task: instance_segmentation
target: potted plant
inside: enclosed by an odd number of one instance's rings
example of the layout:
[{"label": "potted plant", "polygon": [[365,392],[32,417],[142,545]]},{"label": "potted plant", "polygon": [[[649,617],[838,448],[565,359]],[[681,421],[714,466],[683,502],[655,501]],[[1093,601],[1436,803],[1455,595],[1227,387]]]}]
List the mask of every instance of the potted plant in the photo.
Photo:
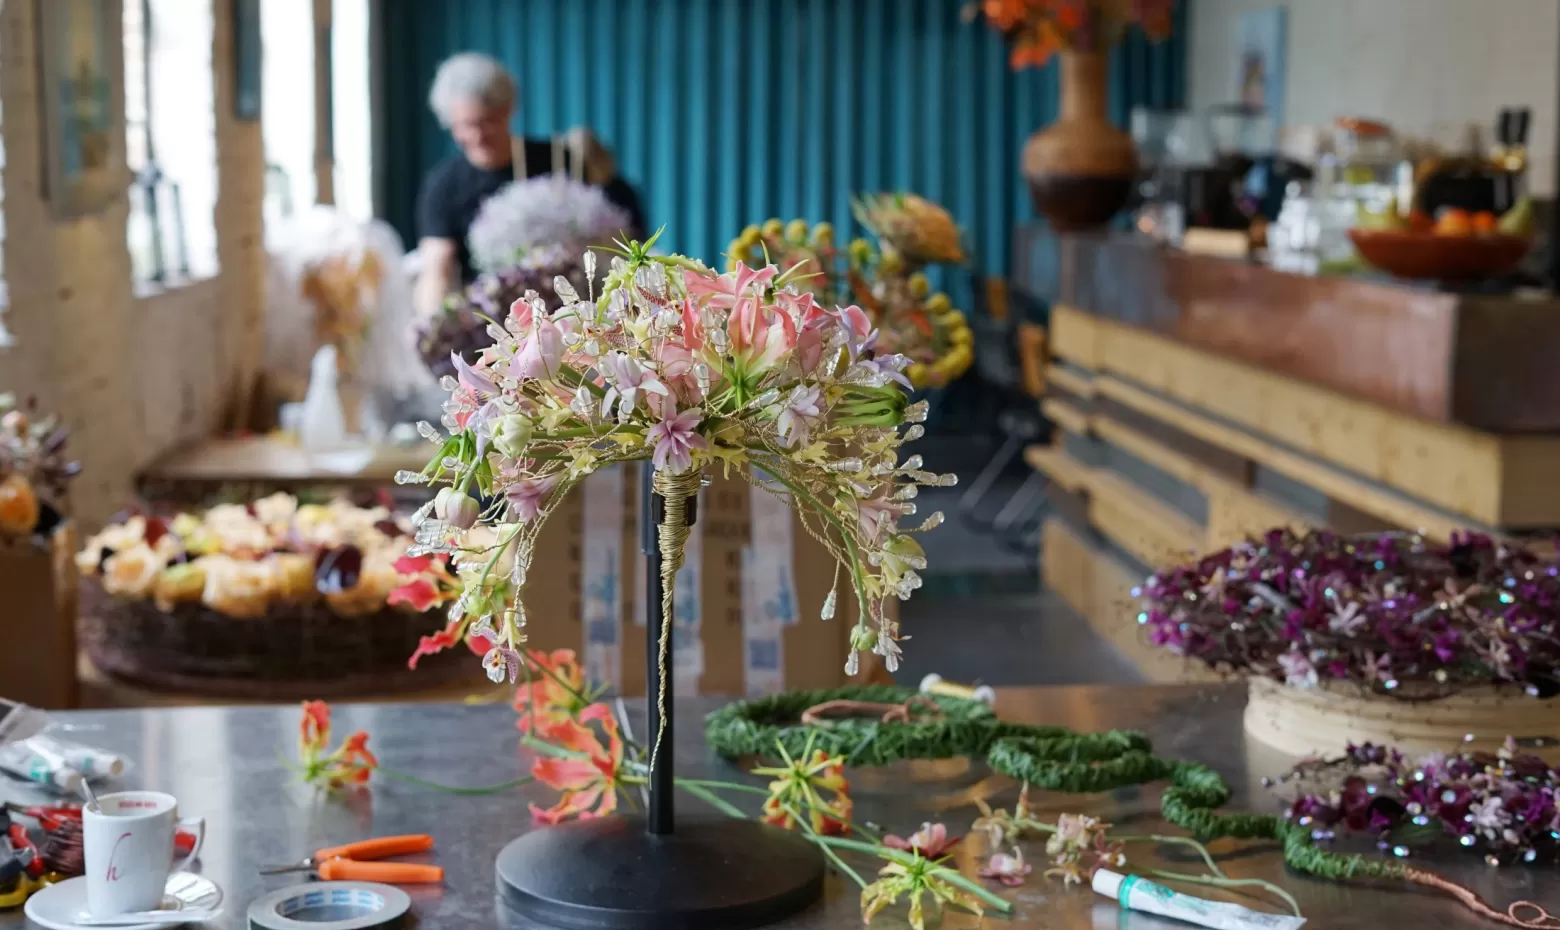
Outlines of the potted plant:
[{"label": "potted plant", "polygon": [[0,394],[0,589],[6,596],[0,611],[0,629],[10,641],[28,648],[8,648],[0,659],[0,675],[7,697],[43,707],[70,707],[77,702],[76,650],[75,641],[76,584],[70,554],[74,548],[74,529],[68,518],[67,485],[80,469],[64,455],[68,432],[55,418],[38,415],[31,404],[21,405],[12,394]]},{"label": "potted plant", "polygon": [[630,215],[612,203],[599,188],[565,176],[543,176],[510,183],[484,203],[472,225],[467,242],[480,276],[463,291],[450,296],[442,311],[418,324],[417,348],[429,370],[439,377],[456,375],[452,353],[470,365],[498,336],[489,328],[506,316],[512,304],[533,292],[550,308],[561,304],[554,283],[561,277],[576,289],[585,289],[582,258],[586,248],[607,244],[631,225]]},{"label": "potted plant", "polygon": [[1247,733],[1297,756],[1320,750],[1334,753],[1350,743],[1393,744],[1407,751],[1498,750],[1508,735],[1520,740],[1553,736],[1560,699],[1560,566],[1528,549],[1476,533],[1458,534],[1446,545],[1407,532],[1344,537],[1324,530],[1303,533],[1278,529],[1149,578],[1139,590],[1144,611],[1138,617],[1156,645],[1248,680]]},{"label": "potted plant", "polygon": [[296,698],[302,694],[383,693],[431,650],[422,637],[430,621],[457,591],[456,568],[443,556],[407,557],[413,538],[410,522],[381,507],[357,507],[343,500],[308,504],[282,492],[246,503],[217,505],[203,511],[174,515],[130,514],[87,539],[75,562],[82,576],[82,634],[87,654],[101,671],[137,684],[176,691],[270,699]]},{"label": "potted plant", "polygon": [[960,243],[960,231],[945,209],[914,194],[865,195],[855,202],[857,218],[880,239],[877,246],[865,239],[854,240],[844,250],[836,246],[832,224],[794,220],[784,225],[777,219],[745,228],[726,251],[733,260],[756,266],[772,261],[782,272],[792,274],[792,286],[809,293],[826,306],[856,304],[866,313],[877,335],[872,351],[886,355],[902,355],[911,360],[904,373],[915,389],[945,386],[963,374],[973,362],[972,336],[964,315],[952,306],[947,294],[933,291],[924,269],[931,264],[963,264],[966,258]]},{"label": "potted plant", "polygon": [[1101,226],[1126,204],[1138,166],[1131,136],[1111,124],[1106,114],[1108,53],[1129,26],[1138,25],[1153,39],[1169,34],[1173,0],[984,0],[971,8],[1002,32],[1012,45],[1011,63],[1014,69],[1045,66],[1055,55],[1061,60],[1061,102],[1059,118],[1030,137],[1023,150],[1022,165],[1036,208],[1059,230],[1080,230]]}]

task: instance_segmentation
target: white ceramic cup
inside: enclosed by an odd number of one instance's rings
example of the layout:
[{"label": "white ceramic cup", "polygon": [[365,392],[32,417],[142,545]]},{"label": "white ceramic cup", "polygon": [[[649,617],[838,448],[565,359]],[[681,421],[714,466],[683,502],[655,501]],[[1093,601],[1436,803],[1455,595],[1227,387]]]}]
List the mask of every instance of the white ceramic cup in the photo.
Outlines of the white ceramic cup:
[{"label": "white ceramic cup", "polygon": [[174,838],[179,827],[194,833],[197,839],[191,852],[176,864],[181,868],[197,856],[204,839],[205,818],[179,819],[176,799],[169,794],[147,791],[128,791],[99,796],[97,809],[83,810],[84,845],[88,910],[93,917],[101,918],[160,908],[170,872],[174,870]]}]

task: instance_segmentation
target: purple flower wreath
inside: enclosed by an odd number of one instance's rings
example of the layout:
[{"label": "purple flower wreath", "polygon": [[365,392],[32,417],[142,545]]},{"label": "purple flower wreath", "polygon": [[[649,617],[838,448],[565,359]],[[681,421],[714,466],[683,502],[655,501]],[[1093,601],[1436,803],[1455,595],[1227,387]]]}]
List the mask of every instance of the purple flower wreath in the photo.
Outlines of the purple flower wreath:
[{"label": "purple flower wreath", "polygon": [[1275,679],[1294,687],[1313,687],[1322,681],[1350,682],[1373,692],[1410,699],[1439,697],[1470,687],[1506,684],[1521,687],[1536,698],[1560,694],[1560,566],[1528,549],[1475,533],[1457,534],[1445,545],[1408,532],[1346,537],[1325,530],[1300,533],[1277,528],[1185,565],[1151,576],[1134,594],[1142,599],[1139,620],[1155,644],[1224,672]]}]

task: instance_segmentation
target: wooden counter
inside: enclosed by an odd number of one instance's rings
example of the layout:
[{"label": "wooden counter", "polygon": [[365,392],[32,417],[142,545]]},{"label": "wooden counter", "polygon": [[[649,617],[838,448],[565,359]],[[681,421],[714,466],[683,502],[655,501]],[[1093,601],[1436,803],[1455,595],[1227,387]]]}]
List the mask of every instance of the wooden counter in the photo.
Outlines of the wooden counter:
[{"label": "wooden counter", "polygon": [[1126,236],[1056,237],[1048,232],[1027,230],[1019,236],[1015,284],[1043,300],[1073,306],[1233,360],[1242,361],[1418,417],[1499,432],[1560,432],[1560,300],[1460,295],[1387,279],[1303,275],[1278,271],[1261,264],[1184,254]]},{"label": "wooden counter", "polygon": [[1050,298],[1049,358],[1042,411],[1055,426],[1053,445],[1030,449],[1028,462],[1049,478],[1053,515],[1044,537],[1045,581],[1156,680],[1167,680],[1155,650],[1142,648],[1132,587],[1143,577],[1275,526],[1324,527],[1347,533],[1412,529],[1442,541],[1463,530],[1531,539],[1560,525],[1560,302],[1450,295],[1387,282],[1303,277],[1245,263],[1185,255],[1115,238],[1067,238],[1028,247],[1047,261],[1021,262],[1019,287]]}]

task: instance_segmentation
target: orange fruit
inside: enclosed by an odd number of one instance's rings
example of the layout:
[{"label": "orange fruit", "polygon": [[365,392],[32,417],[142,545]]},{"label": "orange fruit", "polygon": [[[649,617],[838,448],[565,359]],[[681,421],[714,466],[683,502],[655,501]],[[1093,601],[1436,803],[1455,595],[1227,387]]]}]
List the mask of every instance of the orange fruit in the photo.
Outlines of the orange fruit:
[{"label": "orange fruit", "polygon": [[30,482],[20,473],[13,473],[0,480],[0,534],[15,536],[30,534],[38,524],[39,514],[39,503]]},{"label": "orange fruit", "polygon": [[1448,208],[1440,214],[1432,231],[1437,235],[1462,237],[1471,235],[1473,231],[1473,223],[1472,218],[1468,211],[1457,208]]},{"label": "orange fruit", "polygon": [[1431,217],[1422,211],[1418,210],[1412,210],[1408,217],[1408,223],[1410,228],[1415,231],[1428,231],[1433,228],[1434,222]]},{"label": "orange fruit", "polygon": [[1495,214],[1489,211],[1481,211],[1474,214],[1472,218],[1472,226],[1475,231],[1481,233],[1491,233],[1495,231],[1497,227],[1498,219]]}]

